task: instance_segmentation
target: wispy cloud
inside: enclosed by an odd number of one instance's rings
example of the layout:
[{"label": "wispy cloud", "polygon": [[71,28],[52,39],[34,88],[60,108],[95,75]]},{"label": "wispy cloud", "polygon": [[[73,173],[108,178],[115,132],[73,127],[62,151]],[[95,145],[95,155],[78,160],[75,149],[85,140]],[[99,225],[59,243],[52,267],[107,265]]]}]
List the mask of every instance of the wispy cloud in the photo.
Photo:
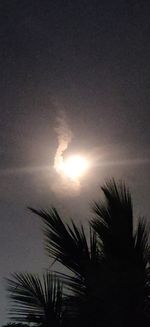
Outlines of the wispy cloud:
[{"label": "wispy cloud", "polygon": [[73,134],[67,122],[65,114],[63,111],[60,111],[59,114],[56,119],[57,125],[55,128],[55,133],[56,131],[58,141],[58,145],[55,156],[54,161],[54,168],[55,168],[57,172],[61,174],[61,170],[63,163],[63,155],[66,150],[67,150],[68,146],[72,139],[73,135]]}]

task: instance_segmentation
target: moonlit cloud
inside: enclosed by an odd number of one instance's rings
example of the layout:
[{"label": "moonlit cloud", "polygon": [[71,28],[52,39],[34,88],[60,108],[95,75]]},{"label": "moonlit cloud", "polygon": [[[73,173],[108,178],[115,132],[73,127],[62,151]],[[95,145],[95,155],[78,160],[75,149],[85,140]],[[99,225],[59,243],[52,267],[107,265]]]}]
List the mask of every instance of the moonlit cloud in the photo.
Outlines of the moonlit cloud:
[{"label": "moonlit cloud", "polygon": [[57,126],[55,127],[55,131],[57,135],[58,142],[58,146],[56,152],[54,160],[54,167],[57,172],[61,174],[61,168],[63,164],[63,155],[66,150],[67,150],[68,146],[72,139],[72,137],[73,135],[71,130],[67,123],[65,115],[66,114],[62,111],[60,111],[59,114],[56,119],[57,123]]},{"label": "moonlit cloud", "polygon": [[71,142],[73,137],[73,133],[67,121],[67,118],[64,111],[60,111],[56,119],[56,126],[54,130],[55,130],[57,137],[58,143],[58,147],[57,147],[54,159],[54,168],[58,175],[54,176],[53,182],[51,185],[51,190],[58,194],[63,194],[63,196],[67,195],[68,197],[68,189],[70,189],[70,195],[74,195],[79,193],[81,185],[79,180],[78,179],[74,180],[69,179],[67,175],[64,174],[64,154]]}]

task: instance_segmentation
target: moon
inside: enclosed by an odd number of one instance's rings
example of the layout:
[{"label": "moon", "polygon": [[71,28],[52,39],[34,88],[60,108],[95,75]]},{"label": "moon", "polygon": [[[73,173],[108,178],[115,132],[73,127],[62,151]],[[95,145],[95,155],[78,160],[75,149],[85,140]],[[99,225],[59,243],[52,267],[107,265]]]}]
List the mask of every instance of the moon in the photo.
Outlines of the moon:
[{"label": "moon", "polygon": [[63,161],[62,170],[63,174],[71,180],[74,181],[76,181],[86,173],[89,167],[89,163],[87,159],[84,157],[80,155],[71,155]]}]

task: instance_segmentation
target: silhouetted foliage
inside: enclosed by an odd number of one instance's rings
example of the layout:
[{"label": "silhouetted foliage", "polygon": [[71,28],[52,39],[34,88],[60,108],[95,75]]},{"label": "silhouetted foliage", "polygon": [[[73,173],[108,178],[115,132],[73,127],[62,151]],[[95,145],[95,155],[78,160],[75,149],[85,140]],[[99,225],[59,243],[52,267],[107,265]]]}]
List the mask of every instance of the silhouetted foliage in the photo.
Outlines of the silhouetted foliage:
[{"label": "silhouetted foliage", "polygon": [[29,325],[24,323],[19,322],[21,323],[19,323],[11,322],[7,323],[1,326],[4,327],[29,327]]},{"label": "silhouetted foliage", "polygon": [[[10,314],[16,319],[25,321],[27,315],[32,314],[31,321],[46,326],[71,326],[84,325],[88,327],[94,326],[113,327],[148,326],[150,321],[150,250],[148,242],[149,231],[145,219],[138,219],[136,230],[133,229],[133,211],[130,193],[122,183],[116,184],[113,180],[102,187],[105,199],[105,201],[94,202],[93,209],[94,216],[89,223],[90,238],[88,239],[82,224],[78,227],[72,220],[71,224],[64,223],[60,216],[55,208],[48,211],[31,209],[33,212],[41,217],[44,225],[45,245],[49,257],[59,262],[69,269],[70,273],[66,274],[58,273],[55,276],[50,273],[43,277],[43,284],[37,275],[25,274],[17,274],[13,275],[13,279],[8,279],[8,289],[13,305]],[[64,285],[62,293],[62,287],[62,283]]]},{"label": "silhouetted foliage", "polygon": [[58,280],[54,274],[50,273],[45,273],[41,280],[37,274],[28,274],[30,273],[23,274],[13,274],[13,280],[7,278],[8,286],[8,292],[10,293],[10,297],[16,305],[14,309],[14,305],[10,310],[11,318],[20,321],[26,321],[34,323],[37,325],[48,326],[51,324],[54,326],[59,326],[62,318],[63,309],[62,308],[62,283]]}]

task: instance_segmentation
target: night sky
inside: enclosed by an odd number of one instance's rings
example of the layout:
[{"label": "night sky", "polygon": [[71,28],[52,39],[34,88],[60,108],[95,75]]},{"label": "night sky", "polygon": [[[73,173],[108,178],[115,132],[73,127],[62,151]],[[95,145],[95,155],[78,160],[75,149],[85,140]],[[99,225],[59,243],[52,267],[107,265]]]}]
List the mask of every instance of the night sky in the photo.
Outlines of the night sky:
[{"label": "night sky", "polygon": [[[66,219],[73,217],[86,223],[90,216],[90,202],[98,197],[99,187],[107,179],[111,177],[124,180],[130,188],[133,195],[135,214],[146,215],[149,219],[150,170],[150,17],[150,2],[146,0],[142,1],[72,0],[65,1],[52,0],[0,0],[0,165],[0,198],[1,208],[0,231],[0,275],[1,279],[0,290],[0,323],[5,322],[7,305],[3,277],[8,276],[13,271],[32,271],[39,272],[50,265],[44,253],[40,220],[28,211],[27,206],[47,208],[54,204]],[[70,185],[63,189],[60,178],[53,169],[53,163],[57,145],[56,127],[60,112],[63,112],[67,126],[72,131],[73,137],[66,153],[82,152],[92,157],[95,162],[81,182],[80,192],[75,192]]]}]

